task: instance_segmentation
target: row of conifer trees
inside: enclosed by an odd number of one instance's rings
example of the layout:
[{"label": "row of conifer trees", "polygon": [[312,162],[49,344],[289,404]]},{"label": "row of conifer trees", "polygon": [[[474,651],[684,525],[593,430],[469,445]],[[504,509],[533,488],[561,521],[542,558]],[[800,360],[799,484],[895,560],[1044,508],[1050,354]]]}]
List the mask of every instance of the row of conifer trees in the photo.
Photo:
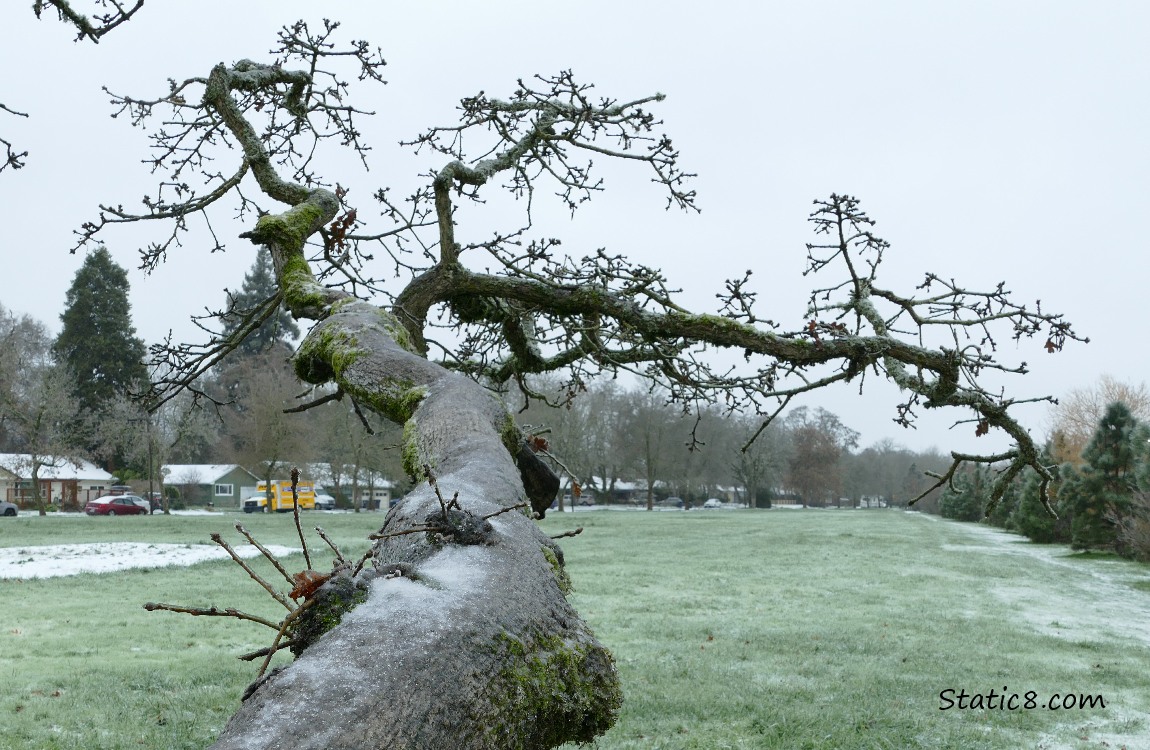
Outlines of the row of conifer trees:
[{"label": "row of conifer trees", "polygon": [[1039,543],[1067,543],[1078,550],[1110,550],[1127,557],[1150,561],[1150,426],[1139,422],[1125,404],[1117,402],[1109,405],[1078,461],[1069,461],[1055,468],[1059,481],[1051,485],[1051,503],[1058,517],[1051,516],[1040,502],[1038,476],[1032,475],[1014,484],[998,504],[987,514],[994,467],[975,467],[960,475],[943,493],[939,501],[940,515],[958,520],[973,521],[985,519],[991,524],[1018,532]]}]

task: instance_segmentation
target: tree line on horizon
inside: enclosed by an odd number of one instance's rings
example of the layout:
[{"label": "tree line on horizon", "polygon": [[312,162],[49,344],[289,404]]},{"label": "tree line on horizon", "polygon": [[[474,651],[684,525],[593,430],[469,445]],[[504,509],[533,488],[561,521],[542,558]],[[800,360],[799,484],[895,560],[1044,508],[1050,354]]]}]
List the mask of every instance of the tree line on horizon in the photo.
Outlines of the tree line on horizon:
[{"label": "tree line on horizon", "polygon": [[[250,330],[231,358],[150,415],[142,398],[148,386],[147,349],[132,325],[126,273],[103,247],[89,253],[68,290],[60,335],[52,337],[43,322],[0,308],[0,338],[8,355],[0,364],[0,451],[33,455],[32,474],[69,456],[90,459],[125,480],[145,479],[165,463],[237,463],[270,481],[296,463],[326,463],[335,475],[377,474],[402,483],[398,428],[331,396],[308,394],[288,362],[299,328],[282,306],[267,307],[277,295],[270,255],[261,251],[237,291],[225,290],[225,305],[213,314],[226,334],[246,325]],[[531,386],[547,396],[516,416],[526,432],[537,436],[564,479],[563,491],[607,501],[624,496],[649,506],[671,495],[696,505],[713,496],[760,508],[781,501],[816,507],[903,507],[930,487],[952,458],[935,450],[914,451],[887,439],[859,449],[859,434],[823,407],[797,407],[764,428],[761,417],[713,406],[686,412],[656,389],[599,379],[575,388],[545,377]],[[1055,522],[1038,503],[1036,478],[1018,480],[988,518],[992,523],[1017,530],[1040,541],[1072,541],[1080,546],[1134,547],[1117,536],[1140,527],[1143,510],[1135,495],[1150,487],[1150,459],[1137,447],[1150,412],[1150,394],[1106,377],[1094,388],[1073,392],[1057,409],[1047,457],[1067,482],[1055,492],[1061,518]],[[962,520],[979,520],[988,503],[995,467],[970,464],[948,486],[918,501],[915,508]],[[1108,413],[1108,431],[1127,435],[1126,459],[1120,459],[1093,434],[1106,403],[1126,404],[1127,412]],[[295,415],[306,397],[324,403]],[[1105,500],[1093,499],[1105,487]]]},{"label": "tree line on horizon", "polygon": [[[270,256],[261,251],[236,292],[225,290],[225,306],[214,314],[226,334],[246,325],[252,329],[231,357],[150,415],[143,399],[148,387],[147,349],[132,325],[127,274],[103,247],[89,253],[68,290],[60,335],[53,337],[41,321],[0,308],[0,340],[9,354],[0,365],[0,451],[32,455],[29,472],[35,482],[40,469],[73,457],[91,460],[125,481],[154,477],[164,463],[237,463],[270,480],[294,463],[328,462],[335,473],[373,472],[402,483],[404,473],[395,447],[400,441],[399,429],[335,398],[302,414],[284,413],[303,404],[305,390],[288,362],[298,327],[281,306],[268,315],[265,307],[276,295]],[[798,407],[763,431],[755,417],[708,408],[691,415],[656,391],[605,380],[587,384],[575,399],[552,381],[542,380],[534,387],[553,391],[555,407],[537,405],[517,417],[528,432],[540,431],[567,482],[606,501],[625,482],[645,487],[637,499],[651,503],[672,494],[698,504],[712,495],[762,508],[781,498],[811,506],[903,503],[927,485],[921,471],[941,469],[949,459],[933,451],[919,453],[885,441],[858,451],[859,434],[822,407]]]}]

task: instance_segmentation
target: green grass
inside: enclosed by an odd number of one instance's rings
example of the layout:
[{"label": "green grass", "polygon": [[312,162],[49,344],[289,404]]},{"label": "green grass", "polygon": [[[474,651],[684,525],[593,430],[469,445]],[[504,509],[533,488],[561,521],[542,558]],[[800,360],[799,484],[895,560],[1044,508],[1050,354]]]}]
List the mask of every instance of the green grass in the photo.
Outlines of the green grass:
[{"label": "green grass", "polygon": [[[619,724],[596,745],[601,749],[852,748],[1128,748],[1150,748],[1150,676],[1146,641],[1075,624],[1103,603],[1090,597],[1129,598],[1129,607],[1150,607],[1147,567],[1112,559],[1074,557],[1055,547],[1039,548],[1046,557],[1010,553],[971,527],[886,511],[774,511],[760,512],[610,513],[553,514],[542,525],[553,534],[582,524],[583,535],[562,541],[575,589],[572,601],[616,654],[626,697]],[[226,605],[278,617],[272,601],[230,563],[207,563],[184,569],[158,569],[20,582],[0,579],[5,605],[0,624],[0,748],[200,748],[211,743],[257,668],[233,657],[267,644],[265,629],[244,623],[145,611],[138,605],[147,600]],[[0,546],[112,540],[197,543],[213,531],[231,532],[231,519],[197,517],[100,519],[23,517],[0,524]],[[939,692],[948,688],[982,692],[1007,686],[1010,692],[1102,694],[1108,708],[1064,711],[940,710]],[[312,515],[348,550],[360,555],[382,515]],[[296,535],[289,516],[238,516],[263,542],[292,545]],[[1022,589],[1050,603],[1084,592],[1053,620],[1025,600],[1002,593]]]},{"label": "green grass", "polygon": [[[286,612],[229,560],[179,568],[156,568],[48,579],[0,580],[4,607],[0,616],[0,750],[109,749],[117,748],[198,749],[209,744],[235,709],[244,687],[254,678],[259,664],[239,661],[234,657],[269,645],[273,634],[264,627],[227,618],[209,618],[143,610],[143,602],[154,601],[201,606],[230,606],[277,620]],[[216,530],[235,546],[247,545],[233,527],[238,520],[263,543],[300,546],[291,514],[170,516],[108,518],[23,516],[0,523],[0,546],[12,547],[104,541],[204,544]],[[320,524],[348,556],[363,554],[369,547],[365,536],[382,525],[382,513],[304,515],[305,532]],[[311,533],[309,543],[316,569],[330,569],[332,556],[325,544]],[[268,581],[280,585],[282,578],[259,560],[253,564]],[[289,572],[304,568],[302,554],[287,557]]]}]

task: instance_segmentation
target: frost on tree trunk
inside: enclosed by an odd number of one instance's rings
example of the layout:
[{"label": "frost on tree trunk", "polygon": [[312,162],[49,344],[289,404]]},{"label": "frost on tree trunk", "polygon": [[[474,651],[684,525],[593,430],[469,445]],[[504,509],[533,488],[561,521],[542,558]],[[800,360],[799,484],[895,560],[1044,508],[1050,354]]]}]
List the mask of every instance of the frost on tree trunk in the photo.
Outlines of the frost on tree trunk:
[{"label": "frost on tree trunk", "polygon": [[[322,631],[291,665],[269,676],[243,703],[213,748],[326,748],[550,748],[569,741],[590,740],[611,726],[622,699],[613,659],[565,599],[570,587],[559,548],[521,509],[483,518],[527,499],[513,454],[522,440],[504,405],[481,386],[403,349],[403,332],[388,314],[367,303],[348,301],[312,330],[296,357],[297,371],[309,381],[333,380],[377,411],[404,422],[404,460],[412,473],[430,468],[445,499],[457,493],[460,510],[449,513],[455,534],[414,533],[378,539],[371,565],[353,578],[349,570],[334,576],[317,594],[298,631]],[[440,523],[444,512],[435,491],[426,484],[388,514],[383,534]]]}]

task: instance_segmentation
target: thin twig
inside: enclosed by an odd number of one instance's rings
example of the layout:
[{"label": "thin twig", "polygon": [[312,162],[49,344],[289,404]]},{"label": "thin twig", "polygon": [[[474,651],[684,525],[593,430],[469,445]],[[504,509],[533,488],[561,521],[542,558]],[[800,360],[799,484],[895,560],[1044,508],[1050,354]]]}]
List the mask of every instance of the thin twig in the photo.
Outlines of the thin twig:
[{"label": "thin twig", "polygon": [[382,534],[377,533],[369,535],[367,539],[378,540],[410,534],[429,532],[451,532],[449,527],[433,525],[413,527],[404,530]]},{"label": "thin twig", "polygon": [[160,610],[188,614],[194,616],[211,616],[228,617],[255,622],[276,630],[280,628],[279,624],[258,616],[245,613],[232,608],[220,609],[214,606],[207,608],[198,608],[162,603],[149,602],[143,605],[148,612]]},{"label": "thin twig", "polygon": [[789,394],[783,399],[778,408],[763,422],[752,436],[746,442],[741,449],[741,453],[746,453],[759,436],[785,408],[789,404],[792,399],[794,394]]},{"label": "thin twig", "polygon": [[322,527],[316,526],[315,530],[320,537],[325,541],[334,552],[339,563],[346,564],[348,561],[337,546]]},{"label": "thin twig", "polygon": [[294,608],[284,595],[275,589],[253,570],[231,547],[227,542],[223,540],[219,533],[212,533],[210,536],[213,542],[225,549],[235,562],[247,572],[251,578],[261,585],[272,597],[290,611]]},{"label": "thin twig", "polygon": [[483,520],[487,520],[491,518],[513,510],[529,507],[527,503],[520,503],[515,505],[503,508],[498,511],[481,517]]},{"label": "thin twig", "polygon": [[[237,657],[238,659],[246,661],[253,661],[258,658],[266,656],[272,651],[271,647],[266,647]],[[286,648],[290,648],[296,644],[296,639],[289,639],[281,642],[276,650],[282,650]],[[277,631],[279,626],[275,625]]]},{"label": "thin twig", "polygon": [[424,464],[423,467],[429,484],[433,489],[441,508],[445,524],[449,522],[449,511],[453,508],[459,509],[458,496],[458,492],[455,492],[450,502],[445,501],[440,489],[436,478],[433,473],[429,464]]},{"label": "thin twig", "polygon": [[252,536],[242,525],[237,523],[235,529],[263,554],[284,577],[288,583],[294,585],[295,581],[275,556]]},{"label": "thin twig", "polygon": [[353,578],[358,575],[367,561],[367,560],[371,558],[374,552],[374,549],[369,549],[359,560],[352,573]]},{"label": "thin twig", "polygon": [[316,601],[315,599],[308,599],[284,619],[281,624],[275,638],[272,643],[256,677],[262,677],[275,653],[281,648],[280,642],[287,629],[302,613]]},{"label": "thin twig", "polygon": [[551,536],[552,539],[555,539],[568,537],[572,537],[576,536],[580,534],[584,531],[584,527],[579,527],[574,530]]},{"label": "thin twig", "polygon": [[298,467],[293,467],[291,471],[291,489],[293,501],[293,515],[299,538],[300,539],[305,559],[306,569],[311,570],[312,566],[309,552],[302,528],[299,516],[298,485],[300,474]]},{"label": "thin twig", "polygon": [[361,423],[368,435],[375,435],[375,432],[367,418],[362,411],[357,401],[353,397],[352,401],[351,399],[354,412],[360,420]]},{"label": "thin twig", "polygon": [[283,409],[283,413],[287,414],[292,413],[300,413],[317,407],[334,400],[341,400],[344,394],[343,390],[337,390],[336,392],[325,395],[313,401],[297,406]]}]

